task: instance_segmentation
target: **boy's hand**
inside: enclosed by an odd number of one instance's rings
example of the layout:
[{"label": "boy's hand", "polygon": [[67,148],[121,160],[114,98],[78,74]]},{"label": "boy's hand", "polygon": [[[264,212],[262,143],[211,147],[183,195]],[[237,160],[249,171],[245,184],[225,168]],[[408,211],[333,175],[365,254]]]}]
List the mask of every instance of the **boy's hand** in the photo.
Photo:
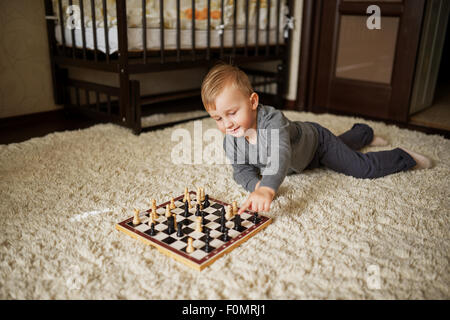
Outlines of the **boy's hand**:
[{"label": "boy's hand", "polygon": [[255,191],[250,194],[248,198],[241,207],[238,212],[239,215],[247,209],[258,212],[264,211],[265,212],[269,211],[271,203],[275,195],[275,191],[268,187],[257,187]]}]

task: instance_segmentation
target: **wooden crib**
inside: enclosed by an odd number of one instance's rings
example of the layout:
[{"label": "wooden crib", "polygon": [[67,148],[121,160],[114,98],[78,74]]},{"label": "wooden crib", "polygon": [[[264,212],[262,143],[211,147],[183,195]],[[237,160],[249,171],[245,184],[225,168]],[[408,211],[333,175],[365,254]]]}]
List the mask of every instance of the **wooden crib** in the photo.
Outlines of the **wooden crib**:
[{"label": "wooden crib", "polygon": [[[149,128],[143,128],[141,123],[142,107],[176,99],[200,96],[200,89],[148,95],[142,95],[140,82],[129,77],[138,74],[201,67],[211,67],[220,59],[240,66],[247,63],[272,61],[277,64],[277,71],[266,71],[254,68],[241,68],[249,74],[255,89],[261,96],[263,102],[270,101],[277,107],[281,107],[287,78],[286,66],[289,52],[289,37],[292,20],[288,15],[292,9],[293,1],[277,0],[134,0],[44,0],[45,4],[48,38],[55,103],[64,105],[65,110],[83,114],[101,121],[112,122],[130,128],[137,134]],[[114,86],[69,78],[68,66],[107,72],[118,75],[118,86]],[[275,92],[266,92],[265,88],[276,86]]]}]

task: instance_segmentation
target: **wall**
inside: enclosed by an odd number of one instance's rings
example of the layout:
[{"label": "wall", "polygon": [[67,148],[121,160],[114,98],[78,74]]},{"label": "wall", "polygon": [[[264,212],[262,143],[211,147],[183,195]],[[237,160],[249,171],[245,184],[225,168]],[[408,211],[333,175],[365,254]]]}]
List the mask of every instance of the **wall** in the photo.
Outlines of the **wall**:
[{"label": "wall", "polygon": [[[0,35],[0,118],[16,116],[59,109],[62,107],[54,104],[53,97],[46,29],[44,4],[43,0],[18,0],[10,1],[0,0],[0,24],[2,28]],[[206,72],[203,68],[180,73],[175,71],[135,76],[138,80],[146,80],[141,83],[143,93],[167,92],[176,89],[188,89],[196,87]],[[286,98],[290,100],[296,99],[301,26],[301,16],[303,0],[295,1],[295,28],[292,32],[294,41],[291,48],[291,54],[292,58],[289,64],[289,85]],[[89,81],[97,81],[105,84],[118,85],[117,77],[107,73],[87,73],[81,69],[72,68],[69,72],[71,76]],[[274,65],[268,64],[269,70]],[[178,88],[172,87],[175,82]]]},{"label": "wall", "polygon": [[0,23],[1,27],[0,38],[0,118],[58,109],[60,107],[54,104],[53,97],[47,39],[45,28],[45,15],[44,4],[42,0],[19,0],[9,1],[1,0],[0,5]]}]

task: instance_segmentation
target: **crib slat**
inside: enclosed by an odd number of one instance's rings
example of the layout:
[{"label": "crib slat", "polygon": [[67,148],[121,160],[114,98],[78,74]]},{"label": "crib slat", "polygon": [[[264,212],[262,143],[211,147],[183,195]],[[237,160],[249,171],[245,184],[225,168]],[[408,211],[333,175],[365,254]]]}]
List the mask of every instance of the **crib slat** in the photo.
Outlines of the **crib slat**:
[{"label": "crib slat", "polygon": [[84,7],[83,0],[79,0],[80,11],[81,19],[82,38],[83,54],[83,59],[85,60],[87,59],[86,54],[86,41],[85,28],[84,11]]},{"label": "crib slat", "polygon": [[164,4],[163,0],[160,0],[160,47],[161,63],[164,63],[165,59],[164,52]]},{"label": "crib slat", "polygon": [[279,40],[280,22],[280,14],[281,0],[277,0],[277,14],[276,31],[276,54],[278,57],[279,53]]},{"label": "crib slat", "polygon": [[247,58],[248,55],[248,36],[249,18],[249,1],[246,1],[245,12],[245,48],[244,53]]},{"label": "crib slat", "polygon": [[259,28],[260,10],[260,0],[256,0],[256,20],[255,39],[255,56],[258,56],[259,44]]},{"label": "crib slat", "polygon": [[62,0],[58,0],[59,22],[60,21],[61,34],[63,45],[63,54],[65,57],[66,53],[66,47],[65,30],[64,19],[62,7]]},{"label": "crib slat", "polygon": [[181,29],[180,24],[181,26],[180,17],[180,0],[177,0],[176,7],[177,5],[176,13],[177,11],[177,32],[176,36],[177,54],[177,62],[179,62],[181,61],[180,52],[180,45]]},{"label": "crib slat", "polygon": [[146,64],[147,62],[147,32],[146,13],[146,0],[142,0],[142,27],[143,47],[143,63]]},{"label": "crib slat", "polygon": [[[75,26],[71,26],[71,31],[72,49],[72,58],[76,58],[76,52],[75,34],[75,27],[77,22],[75,20]],[[73,5],[73,0],[69,0],[69,6],[72,7]],[[75,15],[73,10],[72,13],[72,17],[76,16]]]},{"label": "crib slat", "polygon": [[207,46],[206,59],[209,60],[210,60],[210,38],[211,20],[211,0],[208,0],[207,3]]},{"label": "crib slat", "polygon": [[237,19],[237,1],[239,0],[235,0],[233,6],[233,43],[232,56],[235,57],[236,53],[236,37]]},{"label": "crib slat", "polygon": [[98,47],[97,44],[97,29],[96,22],[95,5],[94,0],[91,0],[91,6],[92,24],[93,35],[94,45],[94,58],[96,63],[98,59],[97,54]]},{"label": "crib slat", "polygon": [[191,27],[192,33],[191,32],[192,50],[192,59],[194,62],[196,58],[195,53],[195,18],[196,14],[195,7],[195,0],[192,0],[192,23]]},{"label": "crib slat", "polygon": [[[224,37],[225,27],[224,29],[223,27],[222,32],[220,35],[220,56],[221,60],[223,58],[224,44]],[[224,26],[224,0],[221,0],[221,26]]]},{"label": "crib slat", "polygon": [[266,51],[265,53],[266,57],[269,56],[269,48],[270,36],[270,26],[271,8],[271,0],[267,0],[267,12],[266,31]]},{"label": "crib slat", "polygon": [[107,4],[106,0],[103,0],[103,11],[104,29],[105,38],[106,56],[106,60],[108,64],[109,62],[110,57],[109,42],[109,34],[107,16]]}]

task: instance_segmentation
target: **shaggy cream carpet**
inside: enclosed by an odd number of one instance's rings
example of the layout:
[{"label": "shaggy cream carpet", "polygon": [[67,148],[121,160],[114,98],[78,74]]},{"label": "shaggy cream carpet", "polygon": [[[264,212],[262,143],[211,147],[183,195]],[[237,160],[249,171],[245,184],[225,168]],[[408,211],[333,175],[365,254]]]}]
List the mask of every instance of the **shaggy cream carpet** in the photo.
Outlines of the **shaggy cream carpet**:
[{"label": "shaggy cream carpet", "polygon": [[[357,122],[366,122],[391,143],[388,147],[367,148],[363,151],[383,150],[401,145],[433,158],[436,167],[426,170],[405,172],[373,180],[352,178],[324,169],[318,169],[287,177],[272,205],[269,215],[275,220],[272,225],[201,272],[189,268],[115,229],[114,224],[132,216],[132,208],[148,209],[153,197],[160,203],[183,193],[185,185],[194,191],[200,185],[214,198],[241,203],[246,199],[247,192],[233,181],[231,166],[225,165],[191,164],[178,165],[171,163],[171,149],[180,142],[171,140],[173,130],[187,128],[194,138],[194,121],[136,136],[129,130],[110,124],[97,125],[84,130],[56,133],[17,144],[0,145],[0,243],[0,299],[446,299],[450,298],[449,238],[450,184],[450,141],[436,135],[429,135],[362,119],[286,111],[286,115],[293,120],[317,121],[339,135]],[[216,125],[210,118],[201,121],[203,133]]]}]

